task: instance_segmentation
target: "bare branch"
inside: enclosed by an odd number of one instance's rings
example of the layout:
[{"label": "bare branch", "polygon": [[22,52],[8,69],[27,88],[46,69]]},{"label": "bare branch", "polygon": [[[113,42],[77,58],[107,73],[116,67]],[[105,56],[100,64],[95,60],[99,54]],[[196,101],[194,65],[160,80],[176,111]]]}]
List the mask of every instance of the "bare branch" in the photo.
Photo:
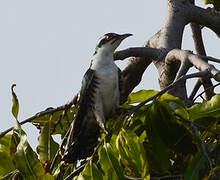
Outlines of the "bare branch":
[{"label": "bare branch", "polygon": [[195,6],[191,4],[189,8],[189,10],[187,14],[187,18],[189,22],[194,22],[196,23],[207,27],[214,31],[216,34],[220,34],[220,14],[218,13],[213,12],[209,10],[201,8],[202,7]]},{"label": "bare branch", "polygon": [[83,170],[87,163],[84,164],[79,167],[73,172],[68,175],[64,180],[72,180],[74,176],[75,177],[76,176]]},{"label": "bare branch", "polygon": [[[156,56],[157,51],[158,51],[158,57],[153,57],[156,58],[158,60],[164,59],[164,57],[167,53],[168,52],[160,47],[159,48],[161,34],[161,31],[158,31],[155,35],[150,38],[147,43],[144,44],[144,47],[158,48],[157,50],[155,48],[154,50],[150,49],[146,50],[151,54],[149,54],[145,57],[133,57],[129,59],[129,63],[127,67],[121,72],[121,76],[122,88],[120,94],[120,99],[121,97],[120,103],[122,104],[126,101],[128,96],[137,85],[141,82],[142,76],[145,71],[147,68],[151,63],[153,59],[148,57],[151,57]],[[116,59],[120,58],[118,56],[116,52]],[[158,64],[159,65],[161,63],[158,63]],[[161,61],[156,61],[159,62],[160,62]],[[132,56],[134,55],[133,53]],[[137,54],[140,55],[142,54]]]},{"label": "bare branch", "polygon": [[187,60],[196,68],[200,71],[203,71],[208,70],[210,74],[210,76],[214,78],[216,81],[220,82],[220,71],[216,69],[213,65],[211,65],[206,62],[199,56],[191,53],[192,52],[176,49],[175,49],[171,51],[167,54],[166,60],[166,64],[168,65],[174,61],[176,60],[181,61],[187,61]]},{"label": "bare branch", "polygon": [[[194,101],[199,97],[201,97],[203,93],[204,93],[208,90],[206,88],[205,90],[196,96],[193,100]],[[213,88],[213,89],[218,86],[220,85],[220,83],[219,83],[215,85],[214,85],[211,87],[208,88]]]},{"label": "bare branch", "polygon": [[[199,24],[194,23],[190,23],[191,28],[192,30],[192,34],[194,42],[194,44],[197,54],[200,55],[206,56],[206,53],[203,41],[201,28]],[[207,90],[205,94],[206,100],[212,99],[211,98],[214,94],[214,92],[212,88],[209,88],[213,86],[211,79],[207,77],[203,77],[205,78],[198,79],[198,81],[201,81],[204,87],[204,89],[210,89],[208,90]],[[196,83],[197,86],[200,86],[200,83]],[[197,91],[199,88],[200,87],[197,87]],[[193,93],[196,94],[196,92]],[[196,90],[195,88],[194,90]],[[192,99],[192,96],[191,97]]]},{"label": "bare branch", "polygon": [[154,48],[146,47],[131,47],[133,48],[124,49],[126,50],[117,51],[115,52],[114,57],[115,60],[121,60],[125,59],[129,57],[143,57],[148,58],[157,59],[163,56],[164,56],[165,53],[164,50]]},{"label": "bare branch", "polygon": [[[64,105],[60,106],[56,108],[48,108],[45,110],[40,112],[35,115],[28,118],[20,122],[21,126],[22,125],[26,123],[30,122],[35,119],[40,117],[43,116],[50,114],[54,114],[52,113],[56,112],[69,109],[72,105],[76,103],[76,95],[71,101]],[[6,134],[12,130],[13,130],[13,127],[10,128],[6,130],[1,133],[0,134],[0,138],[1,138]]]},{"label": "bare branch", "polygon": [[219,63],[220,63],[220,59],[218,59],[208,56],[200,56],[201,58],[205,60],[214,62]]},{"label": "bare branch", "polygon": [[120,104],[122,104],[126,101],[128,96],[137,85],[141,82],[142,76],[148,66],[151,64],[152,60],[149,58],[138,57],[134,57],[130,59],[129,64],[121,73],[121,78],[122,86],[120,94]]},{"label": "bare branch", "polygon": [[199,72],[186,75],[183,76],[171,84],[166,88],[162,90],[155,95],[148,99],[140,103],[136,106],[130,110],[129,114],[131,115],[138,109],[147,103],[157,98],[168,91],[169,90],[173,88],[179,84],[177,83],[181,83],[181,81],[186,81],[184,80],[198,77],[203,77],[207,75],[208,73],[207,69],[206,71]]},{"label": "bare branch", "polygon": [[201,79],[198,79],[189,97],[189,101],[190,99],[192,101],[198,91],[202,84],[200,80]]}]

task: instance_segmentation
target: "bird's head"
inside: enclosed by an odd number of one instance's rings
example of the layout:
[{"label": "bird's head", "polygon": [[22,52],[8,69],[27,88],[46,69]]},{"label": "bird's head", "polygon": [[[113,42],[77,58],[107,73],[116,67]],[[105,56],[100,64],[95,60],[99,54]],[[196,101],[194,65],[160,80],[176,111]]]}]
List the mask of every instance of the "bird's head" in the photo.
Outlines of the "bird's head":
[{"label": "bird's head", "polygon": [[96,47],[96,51],[95,53],[97,53],[99,51],[103,50],[108,51],[113,53],[115,50],[120,44],[124,39],[130,36],[132,36],[132,34],[124,34],[120,35],[115,33],[108,33],[106,34],[100,38],[98,43]]}]

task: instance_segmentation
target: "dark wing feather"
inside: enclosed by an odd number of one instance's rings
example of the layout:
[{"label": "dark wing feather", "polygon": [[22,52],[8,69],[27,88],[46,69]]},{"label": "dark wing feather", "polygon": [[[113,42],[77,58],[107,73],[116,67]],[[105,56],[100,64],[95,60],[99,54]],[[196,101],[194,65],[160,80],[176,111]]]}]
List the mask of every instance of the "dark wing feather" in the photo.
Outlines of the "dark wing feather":
[{"label": "dark wing feather", "polygon": [[92,110],[94,102],[94,95],[98,86],[98,79],[95,75],[95,71],[91,69],[88,69],[83,78],[82,83],[78,105],[78,111],[75,119],[71,125],[71,128],[67,144],[67,149],[63,158],[64,161],[70,163],[75,162],[76,160],[85,158],[91,155],[96,144],[98,137],[100,133],[98,124],[95,118]]}]

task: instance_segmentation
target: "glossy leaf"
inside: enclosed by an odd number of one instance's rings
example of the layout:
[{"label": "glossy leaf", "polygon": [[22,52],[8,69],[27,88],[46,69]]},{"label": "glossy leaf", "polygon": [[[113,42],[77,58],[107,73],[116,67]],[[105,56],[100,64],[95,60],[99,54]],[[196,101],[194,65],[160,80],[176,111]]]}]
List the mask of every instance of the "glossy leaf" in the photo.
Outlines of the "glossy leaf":
[{"label": "glossy leaf", "polygon": [[81,180],[79,179],[88,180],[103,180],[103,176],[102,173],[97,167],[93,162],[92,164],[92,160],[90,160],[84,169],[82,173],[80,173],[80,175],[74,180]]},{"label": "glossy leaf", "polygon": [[[191,107],[187,109],[187,111],[189,115],[189,119],[193,121],[200,118],[209,116],[214,117],[220,117],[220,95],[216,95],[212,97],[211,100],[207,101],[202,102],[204,103],[194,105]],[[181,110],[177,112],[180,112],[181,114]]]},{"label": "glossy leaf", "polygon": [[20,171],[24,179],[30,180],[33,179],[40,179],[41,176],[44,176],[45,172],[43,167],[39,160],[38,159],[36,154],[32,149],[28,143],[27,141],[27,137],[26,133],[22,130],[20,124],[18,123],[17,122],[17,126],[14,128],[11,140],[10,149],[11,156],[15,167]]},{"label": "glossy leaf", "polygon": [[170,102],[178,104],[180,107],[185,108],[186,108],[186,107],[183,101],[179,98],[166,93],[164,94],[157,99],[157,100],[161,102],[165,101],[166,102]]},{"label": "glossy leaf", "polygon": [[47,122],[44,127],[42,127],[41,133],[38,140],[39,140],[39,144],[37,148],[37,151],[40,156],[40,158],[41,162],[52,161],[52,160],[56,153],[59,147],[59,146],[53,139],[50,133],[51,132],[51,128],[50,124],[52,123],[48,122]]},{"label": "glossy leaf", "polygon": [[199,179],[199,175],[200,171],[205,167],[206,160],[207,161],[202,152],[198,152],[200,153],[197,153],[193,160],[189,165],[187,168],[186,172],[184,176],[184,179],[190,180],[194,180]]},{"label": "glossy leaf", "polygon": [[147,178],[149,175],[148,162],[146,157],[145,150],[140,139],[134,132],[128,131],[126,132],[123,128],[117,138],[116,143],[117,150],[119,151],[120,158],[123,163],[130,171],[130,173],[134,175],[134,177],[138,177]]},{"label": "glossy leaf", "polygon": [[11,135],[5,135],[4,137],[0,138],[0,163],[1,161],[0,166],[0,178],[4,177],[5,175],[14,170],[15,170],[15,168],[11,159],[10,154],[10,145]]},{"label": "glossy leaf", "polygon": [[41,126],[45,126],[46,123],[50,121],[51,135],[54,135],[59,134],[64,135],[69,128],[71,123],[73,120],[75,116],[77,109],[75,107],[71,107],[71,108],[67,110],[66,114],[64,116],[64,110],[61,110],[53,113],[38,117],[31,121],[31,122],[39,124]]},{"label": "glossy leaf", "polygon": [[168,173],[169,170],[171,165],[170,162],[170,150],[167,146],[163,141],[160,136],[157,130],[155,123],[155,119],[159,118],[160,120],[161,116],[160,114],[157,114],[157,109],[156,111],[155,106],[153,106],[146,112],[145,119],[145,127],[148,139],[148,143],[145,144],[145,147],[149,164],[150,168],[153,169],[154,169],[155,173]]},{"label": "glossy leaf", "polygon": [[124,170],[120,165],[118,159],[115,155],[110,144],[108,143],[104,143],[103,147],[99,150],[99,158],[101,167],[105,174],[104,179],[108,179],[109,180],[114,179],[118,179],[122,180],[125,179],[124,176]]},{"label": "glossy leaf", "polygon": [[165,144],[171,149],[177,152],[180,152],[184,154],[193,153],[195,153],[197,149],[195,144],[193,142],[192,134],[183,125],[178,123],[177,117],[173,115],[173,112],[168,103],[163,102],[155,102],[153,106],[152,105],[154,113],[153,114],[154,118],[154,122],[155,128],[158,134]]},{"label": "glossy leaf", "polygon": [[55,178],[51,175],[48,173],[46,173],[46,174],[40,177],[39,176],[39,180],[55,180]]},{"label": "glossy leaf", "polygon": [[17,85],[13,84],[11,87],[12,97],[12,112],[13,116],[17,119],[18,114],[19,110],[19,102],[17,97],[14,91],[14,87]]},{"label": "glossy leaf", "polygon": [[158,92],[159,91],[151,90],[140,90],[140,91],[133,93],[129,94],[127,104],[132,104],[142,102],[157,94]]}]

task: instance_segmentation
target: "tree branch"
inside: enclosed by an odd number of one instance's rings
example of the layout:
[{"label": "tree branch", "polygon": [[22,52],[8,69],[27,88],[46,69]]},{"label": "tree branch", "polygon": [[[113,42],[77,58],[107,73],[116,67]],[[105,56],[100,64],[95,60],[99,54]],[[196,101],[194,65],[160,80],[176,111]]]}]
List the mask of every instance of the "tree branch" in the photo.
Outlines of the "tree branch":
[{"label": "tree branch", "polygon": [[[196,96],[193,100],[193,102],[199,97],[201,97],[203,93],[204,93],[208,90],[206,88],[205,90]],[[209,88],[213,88],[214,89],[216,87],[220,85],[220,83],[216,83],[218,84],[211,86],[213,87],[209,87]]]},{"label": "tree branch", "polygon": [[146,58],[157,59],[164,56],[166,52],[167,51],[159,49],[147,47],[131,47],[133,48],[124,49],[126,50],[117,51],[115,52],[114,57],[115,60],[121,60],[125,59],[129,57],[142,57]]},{"label": "tree branch", "polygon": [[172,83],[166,88],[162,90],[155,95],[148,99],[140,103],[136,106],[131,109],[129,113],[129,115],[131,115],[138,109],[147,103],[157,98],[168,91],[169,90],[178,85],[178,83],[181,83],[181,81],[186,81],[184,80],[198,77],[203,77],[208,75],[206,74],[210,73],[206,70],[206,71],[199,72],[186,75],[183,76],[174,82]]},{"label": "tree branch", "polygon": [[191,4],[190,5],[189,10],[187,16],[187,18],[189,22],[194,22],[196,23],[207,27],[214,31],[216,34],[220,34],[220,14],[218,13],[213,12],[209,10],[201,8],[202,7],[195,6]]},{"label": "tree branch", "polygon": [[[190,23],[190,24],[192,31],[192,35],[194,42],[194,44],[197,54],[200,55],[206,56],[206,53],[203,41],[201,28],[199,24],[194,23]],[[205,77],[197,80],[200,81],[201,81],[204,87],[204,89],[210,89],[208,90],[207,90],[205,94],[206,100],[212,99],[211,98],[214,94],[214,92],[212,88],[209,88],[213,86],[212,82],[210,78]],[[197,86],[200,86],[200,83],[196,83]],[[195,97],[190,96],[192,100]],[[196,94],[196,92],[192,92],[194,93],[190,95]],[[197,87],[197,91],[199,88],[200,87]],[[196,90],[195,88],[194,90]],[[194,5],[194,2],[193,3]]]},{"label": "tree branch", "polygon": [[209,64],[202,59],[201,56],[196,55],[191,53],[191,52],[183,50],[175,49],[171,51],[167,54],[166,59],[166,61],[165,59],[167,65],[168,65],[174,61],[178,60],[179,61],[187,61],[187,60],[196,68],[200,71],[203,71],[208,70],[211,77],[213,77],[216,81],[220,82],[220,71],[214,67],[215,66]]},{"label": "tree branch", "polygon": [[[71,101],[64,105],[60,106],[56,108],[48,108],[45,110],[40,112],[35,115],[28,118],[20,122],[21,126],[22,125],[26,123],[30,122],[35,119],[39,117],[44,116],[50,114],[54,114],[52,113],[56,112],[69,109],[72,105],[76,104],[77,98],[77,94]],[[0,138],[1,138],[6,134],[12,130],[13,130],[13,127],[10,128],[0,133]]]}]

